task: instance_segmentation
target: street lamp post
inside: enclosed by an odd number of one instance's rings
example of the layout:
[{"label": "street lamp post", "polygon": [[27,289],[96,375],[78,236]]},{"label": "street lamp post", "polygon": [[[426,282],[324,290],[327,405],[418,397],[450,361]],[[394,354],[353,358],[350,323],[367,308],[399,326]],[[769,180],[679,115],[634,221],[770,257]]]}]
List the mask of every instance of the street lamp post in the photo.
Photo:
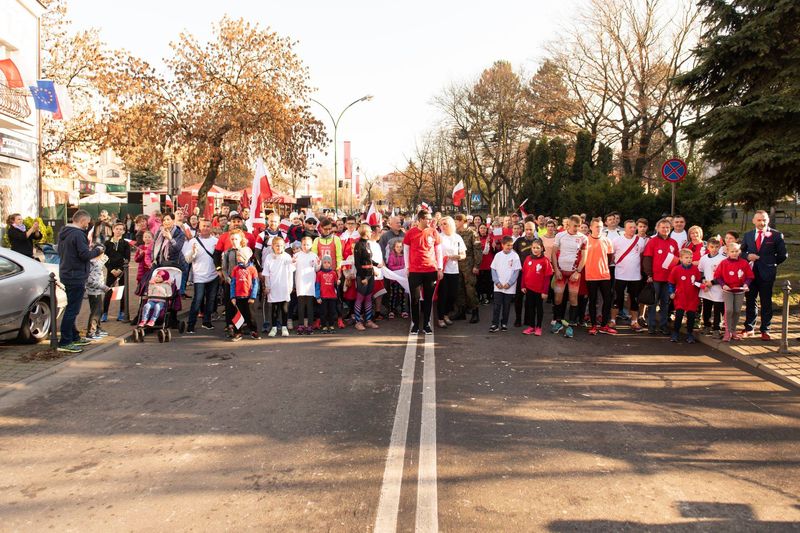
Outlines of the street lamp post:
[{"label": "street lamp post", "polygon": [[338,125],[344,113],[352,106],[359,102],[372,100],[373,96],[371,95],[366,95],[352,102],[342,110],[336,119],[328,108],[316,99],[311,98],[310,100],[321,106],[328,114],[334,126],[334,179],[335,207],[334,216],[338,216],[338,140],[337,136]]}]

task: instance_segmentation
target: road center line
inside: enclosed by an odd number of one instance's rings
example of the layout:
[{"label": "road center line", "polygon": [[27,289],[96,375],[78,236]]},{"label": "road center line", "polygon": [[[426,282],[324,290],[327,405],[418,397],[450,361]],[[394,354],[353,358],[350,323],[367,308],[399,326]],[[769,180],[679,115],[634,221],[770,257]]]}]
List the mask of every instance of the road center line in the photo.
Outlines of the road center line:
[{"label": "road center line", "polygon": [[400,389],[381,490],[374,531],[378,533],[392,533],[396,531],[404,463],[404,459],[415,370],[418,334],[409,334],[404,359]]},{"label": "road center line", "polygon": [[416,532],[427,533],[438,533],[437,457],[436,442],[436,378],[434,340],[434,335],[426,335],[424,349],[423,389],[421,419],[416,516]]}]

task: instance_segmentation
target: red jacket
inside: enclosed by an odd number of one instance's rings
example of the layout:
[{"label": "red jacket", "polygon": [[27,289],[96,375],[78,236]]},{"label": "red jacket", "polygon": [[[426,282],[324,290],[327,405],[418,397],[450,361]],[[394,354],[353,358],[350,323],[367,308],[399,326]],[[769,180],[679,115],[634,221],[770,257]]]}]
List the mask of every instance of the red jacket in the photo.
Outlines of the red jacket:
[{"label": "red jacket", "polygon": [[740,257],[735,260],[728,258],[724,259],[718,266],[714,273],[714,277],[717,283],[722,286],[726,285],[732,289],[740,289],[745,285],[749,285],[754,278],[754,274],[748,262]]},{"label": "red jacket", "polygon": [[234,268],[231,275],[231,298],[245,298],[254,299],[257,297],[259,285],[258,279],[258,274],[254,266],[250,262],[246,267],[238,263]]},{"label": "red jacket", "polygon": [[524,261],[522,267],[522,288],[536,293],[547,294],[549,289],[551,277],[553,274],[553,269],[549,260],[544,257],[535,258],[529,255]]},{"label": "red jacket", "polygon": [[679,261],[679,251],[678,246],[675,240],[671,238],[664,239],[658,235],[649,239],[643,253],[643,258],[650,258],[650,260],[645,260],[644,265],[650,263],[652,270],[652,277],[655,282],[664,282],[668,281],[670,271]]},{"label": "red jacket", "polygon": [[701,283],[702,275],[697,266],[691,264],[689,268],[684,267],[681,263],[673,267],[670,271],[668,281],[670,285],[670,291],[674,293],[673,305],[676,310],[693,311],[697,311],[700,303],[699,298],[700,287],[695,284]]}]

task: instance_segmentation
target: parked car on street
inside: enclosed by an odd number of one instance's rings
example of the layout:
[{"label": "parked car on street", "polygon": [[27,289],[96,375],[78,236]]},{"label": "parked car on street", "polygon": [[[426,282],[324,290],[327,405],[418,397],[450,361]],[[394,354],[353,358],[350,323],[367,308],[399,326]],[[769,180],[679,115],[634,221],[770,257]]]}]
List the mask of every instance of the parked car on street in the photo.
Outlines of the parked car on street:
[{"label": "parked car on street", "polygon": [[[49,338],[53,320],[50,307],[49,277],[51,272],[55,273],[58,282],[58,265],[44,264],[6,248],[0,248],[0,340],[17,339],[21,341],[33,343]],[[56,296],[58,313],[59,317],[66,305],[66,294],[57,282]]]}]

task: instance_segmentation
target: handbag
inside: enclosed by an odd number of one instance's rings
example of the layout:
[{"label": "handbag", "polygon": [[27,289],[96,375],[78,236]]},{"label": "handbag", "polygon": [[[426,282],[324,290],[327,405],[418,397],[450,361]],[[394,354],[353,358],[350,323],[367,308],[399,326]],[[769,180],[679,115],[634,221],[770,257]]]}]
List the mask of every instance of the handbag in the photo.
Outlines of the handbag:
[{"label": "handbag", "polygon": [[653,282],[647,282],[639,293],[638,300],[639,303],[647,305],[654,305],[656,302],[656,297]]}]

